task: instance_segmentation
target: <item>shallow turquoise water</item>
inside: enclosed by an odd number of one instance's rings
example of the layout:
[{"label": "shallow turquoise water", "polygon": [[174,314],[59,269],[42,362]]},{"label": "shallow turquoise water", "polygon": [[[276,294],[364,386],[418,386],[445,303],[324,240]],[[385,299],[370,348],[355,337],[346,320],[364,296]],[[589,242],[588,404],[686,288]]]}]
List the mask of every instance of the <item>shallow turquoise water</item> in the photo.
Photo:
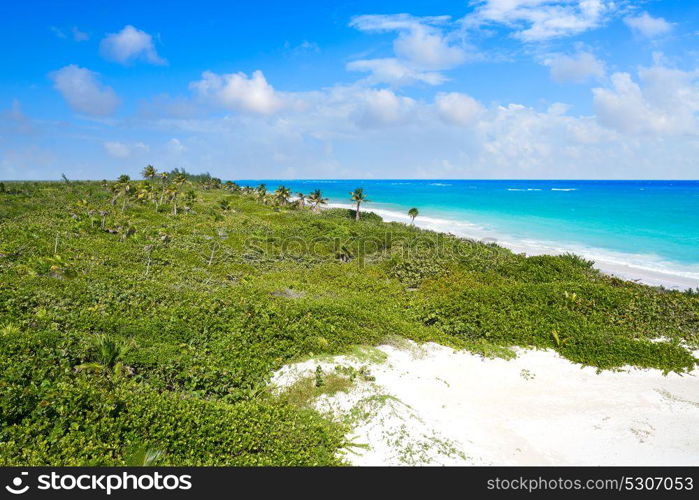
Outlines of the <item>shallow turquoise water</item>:
[{"label": "shallow turquoise water", "polygon": [[389,210],[403,215],[411,207],[419,208],[421,220],[432,220],[450,230],[451,223],[459,221],[473,224],[480,234],[492,234],[494,239],[524,242],[528,245],[553,245],[582,253],[607,252],[623,259],[633,259],[634,263],[651,267],[660,265],[665,269],[673,266],[680,270],[699,266],[699,181],[631,181],[487,180],[245,180],[238,183],[255,186],[263,182],[272,190],[282,183],[295,193],[299,191],[307,193],[318,187],[331,202],[350,204],[349,191],[362,186],[371,201],[365,205],[367,209]]}]

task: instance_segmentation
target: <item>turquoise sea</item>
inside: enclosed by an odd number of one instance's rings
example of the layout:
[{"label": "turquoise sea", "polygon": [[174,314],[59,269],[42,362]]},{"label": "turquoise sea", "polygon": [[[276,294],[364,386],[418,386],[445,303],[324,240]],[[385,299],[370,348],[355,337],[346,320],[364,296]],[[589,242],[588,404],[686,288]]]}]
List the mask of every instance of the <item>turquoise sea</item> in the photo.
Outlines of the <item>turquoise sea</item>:
[{"label": "turquoise sea", "polygon": [[531,254],[572,251],[597,261],[630,266],[643,270],[663,272],[699,281],[699,181],[645,181],[515,180],[244,180],[239,184],[255,186],[264,182],[271,191],[281,184],[296,192],[307,193],[318,187],[333,204],[350,205],[349,192],[356,187],[363,187],[370,200],[364,207],[378,213],[388,220],[407,220],[406,211],[413,206],[419,209],[418,224],[428,228],[500,243],[513,249]]}]

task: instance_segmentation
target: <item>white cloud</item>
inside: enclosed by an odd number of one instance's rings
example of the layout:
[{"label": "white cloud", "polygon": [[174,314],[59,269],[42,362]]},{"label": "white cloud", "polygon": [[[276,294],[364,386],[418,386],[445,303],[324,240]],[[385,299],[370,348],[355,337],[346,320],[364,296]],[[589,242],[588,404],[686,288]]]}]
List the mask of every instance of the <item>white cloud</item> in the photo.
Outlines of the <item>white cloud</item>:
[{"label": "white cloud", "polygon": [[80,30],[80,29],[74,26],[73,26],[71,30],[73,37],[74,41],[78,42],[83,41],[87,41],[89,38],[89,34]]},{"label": "white cloud", "polygon": [[190,87],[201,97],[209,100],[228,109],[264,115],[270,115],[280,110],[284,105],[283,99],[266,80],[262,72],[257,70],[249,78],[243,72],[220,75],[209,71],[203,72],[201,80],[190,83]]},{"label": "white cloud", "polygon": [[138,29],[131,25],[127,25],[120,32],[108,34],[101,42],[100,47],[100,51],[103,57],[109,60],[124,64],[137,60],[143,60],[152,64],[167,64],[167,61],[161,58],[157,53],[151,35]]},{"label": "white cloud", "polygon": [[350,62],[347,67],[352,70],[371,72],[370,83],[388,83],[394,85],[404,85],[419,82],[435,85],[443,82],[446,78],[438,72],[456,67],[467,59],[467,55],[463,47],[455,43],[442,31],[450,17],[415,17],[405,14],[395,15],[368,15],[358,16],[352,19],[350,26],[365,32],[397,32],[398,36],[393,43],[394,58],[367,59]]},{"label": "white cloud", "polygon": [[182,144],[180,140],[176,138],[171,138],[166,145],[167,151],[173,154],[178,155],[183,153],[187,148]]},{"label": "white cloud", "polygon": [[468,126],[473,125],[485,109],[478,101],[467,95],[456,92],[450,93],[438,93],[435,99],[435,104],[439,117],[447,123],[462,126]]},{"label": "white cloud", "polygon": [[654,38],[669,33],[674,26],[661,17],[655,18],[651,16],[645,11],[641,15],[633,17],[626,17],[623,22],[635,33],[648,38]]},{"label": "white cloud", "polygon": [[551,78],[555,81],[561,83],[571,82],[574,83],[583,83],[587,81],[591,78],[602,78],[605,74],[604,63],[596,58],[591,52],[579,52],[573,55],[553,54],[544,60],[544,64],[550,68]]},{"label": "white cloud", "polygon": [[54,83],[54,87],[58,90],[73,110],[90,116],[104,116],[112,114],[120,102],[113,89],[100,83],[98,79],[98,74],[76,65],[69,65],[49,74]]},{"label": "white cloud", "polygon": [[320,46],[317,43],[305,40],[299,44],[294,47],[289,41],[285,42],[284,47],[288,54],[292,56],[299,56],[309,54],[317,54],[321,52]]},{"label": "white cloud", "polygon": [[614,13],[618,4],[612,0],[471,0],[470,4],[475,7],[474,13],[463,19],[467,26],[475,26],[491,24],[501,24],[509,27],[514,30],[514,36],[524,41],[530,42],[541,41],[559,37],[573,36],[600,26]]},{"label": "white cloud", "polygon": [[395,92],[347,86],[320,91],[304,97],[311,102],[306,113],[288,112],[272,120],[262,117],[237,115],[170,122],[170,130],[181,127],[180,137],[187,138],[188,156],[169,160],[172,165],[190,168],[187,158],[197,158],[192,166],[222,177],[254,178],[264,172],[267,177],[347,178],[370,177],[480,178],[615,178],[653,178],[690,177],[699,173],[693,160],[699,152],[699,141],[687,141],[677,136],[637,136],[612,130],[598,123],[594,116],[572,116],[566,113],[566,106],[558,103],[543,111],[517,104],[485,107],[469,126],[455,126],[445,123],[436,106],[427,101],[408,99]]},{"label": "white cloud", "polygon": [[[393,177],[462,178],[640,178],[690,178],[699,175],[695,159],[699,154],[699,142],[696,135],[661,133],[638,135],[632,130],[611,128],[596,116],[572,116],[564,103],[553,103],[544,111],[517,104],[479,107],[462,94],[447,100],[444,93],[434,100],[411,99],[395,91],[351,85],[332,87],[318,91],[288,95],[293,99],[303,100],[306,106],[303,111],[293,107],[285,108],[274,116],[239,113],[158,118],[154,116],[144,118],[138,135],[152,144],[169,137],[148,156],[148,161],[165,168],[184,167],[190,170],[208,171],[222,178],[291,177],[324,178]],[[687,89],[687,74],[666,68],[650,68],[640,79],[643,100],[656,107],[673,105],[685,100],[690,108],[697,109],[696,94]],[[79,148],[78,139],[56,140],[63,149],[55,168],[71,176],[79,163],[106,165],[99,177],[116,175],[123,170],[123,160],[106,163]],[[662,89],[669,86],[677,86],[679,90],[668,93]],[[97,176],[86,167],[83,177]],[[129,160],[129,164],[146,163]]]},{"label": "white cloud", "polygon": [[354,120],[360,127],[367,128],[374,128],[398,124],[406,122],[415,103],[411,98],[398,96],[393,92],[387,89],[367,89],[356,96],[358,102],[354,115]]},{"label": "white cloud", "polygon": [[[77,42],[85,41],[89,39],[89,34],[80,30],[78,27],[74,26],[70,29],[72,36],[73,40]],[[50,28],[53,33],[60,38],[64,39],[68,38],[67,37],[66,33],[61,29],[52,25]]]},{"label": "white cloud", "polygon": [[129,147],[125,144],[118,142],[106,142],[102,144],[104,148],[109,155],[118,158],[126,158],[130,155],[130,151]]},{"label": "white cloud", "polygon": [[611,78],[612,88],[593,88],[593,103],[599,123],[627,134],[664,135],[699,134],[697,115],[699,111],[699,71],[686,72],[661,66],[655,66],[650,68],[642,68],[638,73],[640,83],[635,82],[629,73],[615,73]]},{"label": "white cloud", "polygon": [[35,132],[35,128],[33,122],[22,110],[21,104],[19,100],[13,99],[11,106],[8,110],[0,110],[0,134],[18,133],[19,134],[31,134]]},{"label": "white cloud", "polygon": [[431,85],[439,85],[447,79],[439,72],[428,72],[418,70],[406,64],[395,58],[383,58],[379,59],[358,60],[350,62],[345,67],[351,71],[369,72],[370,74],[366,81],[371,84],[386,83],[396,86],[402,86],[422,82]]},{"label": "white cloud", "polygon": [[433,28],[417,23],[413,28],[400,34],[394,43],[394,50],[398,56],[411,62],[419,68],[439,70],[452,68],[462,63],[465,59],[465,52],[459,47],[450,45],[442,35],[442,34]]},{"label": "white cloud", "polygon": [[51,26],[50,29],[56,36],[63,39],[67,38],[66,34],[60,28],[53,26]]},{"label": "white cloud", "polygon": [[122,159],[130,157],[133,154],[137,152],[146,152],[150,150],[144,143],[140,142],[131,145],[116,141],[108,141],[103,143],[103,146],[106,152],[111,156],[115,158]]}]

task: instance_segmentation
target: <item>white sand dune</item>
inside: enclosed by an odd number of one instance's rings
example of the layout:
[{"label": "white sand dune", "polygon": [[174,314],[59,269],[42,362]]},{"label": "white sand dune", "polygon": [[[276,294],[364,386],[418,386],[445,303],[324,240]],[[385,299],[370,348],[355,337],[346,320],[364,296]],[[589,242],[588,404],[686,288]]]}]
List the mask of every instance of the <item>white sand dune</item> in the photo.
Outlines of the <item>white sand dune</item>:
[{"label": "white sand dune", "polygon": [[490,359],[431,343],[420,346],[408,342],[400,348],[384,345],[378,349],[386,356],[383,362],[368,362],[346,355],[320,361],[312,360],[285,367],[274,375],[273,383],[283,388],[300,377],[311,375],[319,364],[326,373],[334,372],[336,366],[368,366],[376,381],[358,380],[351,390],[317,398],[316,406],[353,426],[352,442],[363,445],[345,454],[346,460],[355,465],[495,464],[504,465],[698,465],[699,461],[699,379],[696,375],[663,374],[656,370],[626,369],[622,371],[597,373],[596,369],[573,364],[553,351],[519,350],[516,360]]}]

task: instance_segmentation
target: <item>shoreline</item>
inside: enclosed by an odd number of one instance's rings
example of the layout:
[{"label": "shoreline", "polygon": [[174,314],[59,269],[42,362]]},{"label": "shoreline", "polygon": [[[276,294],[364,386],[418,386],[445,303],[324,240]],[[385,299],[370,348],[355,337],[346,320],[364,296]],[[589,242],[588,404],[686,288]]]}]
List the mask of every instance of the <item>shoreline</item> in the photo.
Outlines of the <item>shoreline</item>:
[{"label": "shoreline", "polygon": [[[558,255],[569,252],[593,261],[595,268],[606,274],[651,286],[658,286],[681,291],[692,288],[699,288],[699,272],[683,272],[654,268],[632,262],[638,255],[600,249],[571,246],[567,247],[557,245],[553,242],[548,242],[529,240],[512,240],[495,238],[496,234],[467,221],[452,220],[421,216],[415,219],[414,225],[420,228],[453,235],[482,242],[495,243],[516,253],[523,253],[528,256],[541,255]],[[410,218],[405,214],[390,209],[365,207],[363,210],[376,213],[388,222],[410,223]],[[353,204],[345,203],[329,202],[327,208],[337,208],[354,209]]]}]

